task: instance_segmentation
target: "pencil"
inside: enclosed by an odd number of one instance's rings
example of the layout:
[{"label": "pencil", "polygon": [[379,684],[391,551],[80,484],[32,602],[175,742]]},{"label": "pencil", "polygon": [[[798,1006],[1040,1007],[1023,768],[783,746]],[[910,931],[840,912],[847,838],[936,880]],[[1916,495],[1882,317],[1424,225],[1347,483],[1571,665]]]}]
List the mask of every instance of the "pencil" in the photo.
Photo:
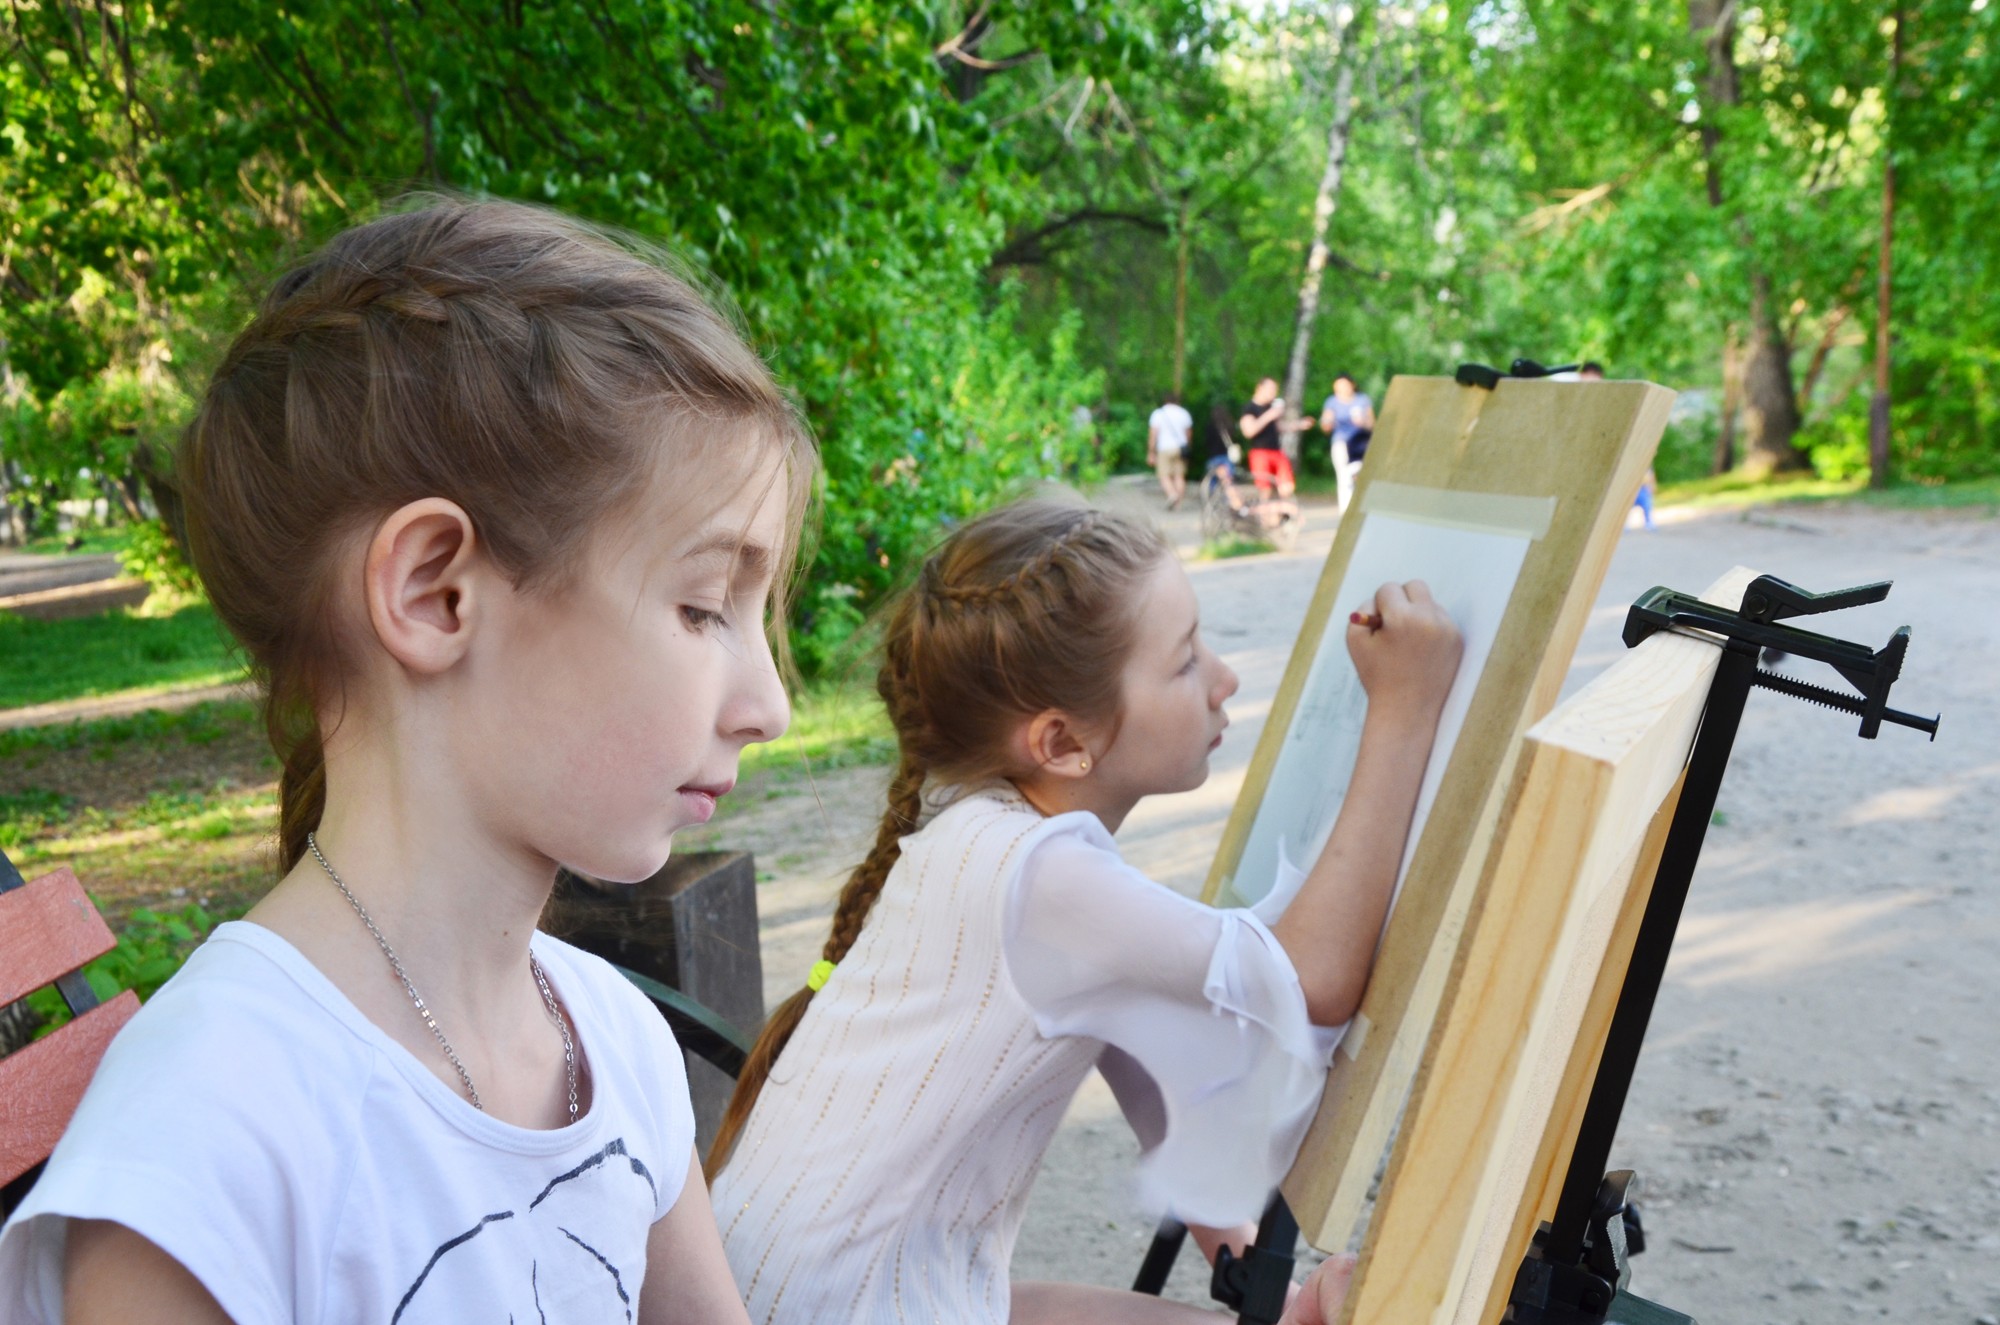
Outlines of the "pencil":
[{"label": "pencil", "polygon": [[1378,614],[1355,611],[1350,614],[1350,624],[1363,626],[1371,630],[1380,630],[1383,625],[1383,618]]}]

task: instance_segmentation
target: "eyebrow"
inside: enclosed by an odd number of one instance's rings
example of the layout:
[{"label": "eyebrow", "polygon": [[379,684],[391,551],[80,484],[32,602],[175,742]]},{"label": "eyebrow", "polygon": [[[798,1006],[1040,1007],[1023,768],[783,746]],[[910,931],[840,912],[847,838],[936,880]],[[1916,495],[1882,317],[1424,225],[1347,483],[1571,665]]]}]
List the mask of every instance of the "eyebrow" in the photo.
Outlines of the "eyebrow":
[{"label": "eyebrow", "polygon": [[761,544],[745,540],[735,535],[719,532],[701,540],[683,556],[687,560],[725,560],[735,568],[735,578],[763,579],[768,577],[775,560],[771,551]]}]

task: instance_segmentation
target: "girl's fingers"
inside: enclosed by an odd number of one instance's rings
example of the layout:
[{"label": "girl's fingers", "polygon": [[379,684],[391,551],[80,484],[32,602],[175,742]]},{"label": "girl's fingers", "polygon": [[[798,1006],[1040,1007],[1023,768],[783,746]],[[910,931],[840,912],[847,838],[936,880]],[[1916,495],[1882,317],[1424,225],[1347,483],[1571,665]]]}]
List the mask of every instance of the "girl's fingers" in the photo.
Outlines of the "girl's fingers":
[{"label": "girl's fingers", "polygon": [[1428,604],[1435,601],[1425,581],[1419,579],[1410,581],[1401,586],[1411,603]]}]

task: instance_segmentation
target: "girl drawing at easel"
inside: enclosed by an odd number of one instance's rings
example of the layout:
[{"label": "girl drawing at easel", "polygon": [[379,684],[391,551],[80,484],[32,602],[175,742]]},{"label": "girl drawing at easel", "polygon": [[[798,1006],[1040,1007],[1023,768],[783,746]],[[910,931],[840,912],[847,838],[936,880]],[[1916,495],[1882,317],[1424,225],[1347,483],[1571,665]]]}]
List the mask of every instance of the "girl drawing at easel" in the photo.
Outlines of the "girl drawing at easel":
[{"label": "girl drawing at easel", "polygon": [[[718,1224],[753,1321],[1162,1322],[1215,1319],[1193,1308],[1102,1288],[1010,1281],[1009,1262],[1031,1181],[1070,1097],[1092,1066],[1102,1068],[1146,1149],[1140,1175],[1147,1194],[1191,1223],[1205,1252],[1239,1238],[1289,1165],[1315,1108],[1330,1054],[1365,987],[1441,708],[1459,663],[1460,636],[1420,582],[1385,585],[1351,622],[1346,639],[1370,702],[1353,781],[1327,847],[1304,881],[1281,881],[1282,916],[1208,908],[1150,881],[1122,861],[1111,836],[1143,796],[1194,789],[1204,781],[1238,680],[1202,638],[1193,586],[1158,533],[1112,513],[1034,499],[969,522],[938,548],[889,619],[878,686],[899,737],[900,761],[874,848],[845,886],[822,959],[804,988],[773,1015],[746,1069],[711,1159]],[[1307,1322],[1340,1295],[1338,1264],[1294,1309]]]}]

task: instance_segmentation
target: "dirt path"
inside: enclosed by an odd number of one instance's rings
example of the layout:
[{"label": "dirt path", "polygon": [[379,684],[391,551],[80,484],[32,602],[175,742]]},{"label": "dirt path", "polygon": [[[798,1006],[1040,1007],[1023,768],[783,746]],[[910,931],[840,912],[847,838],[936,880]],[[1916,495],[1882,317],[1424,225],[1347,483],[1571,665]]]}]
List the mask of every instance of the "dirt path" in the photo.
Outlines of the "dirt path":
[{"label": "dirt path", "polygon": [[[1712,1322],[1820,1322],[1857,1316],[1970,1322],[2000,1310],[2000,978],[2000,834],[1991,823],[2000,768],[2000,520],[1831,508],[1680,519],[1625,537],[1577,657],[1572,688],[1617,657],[1624,604],[1656,582],[1697,590],[1739,562],[1824,590],[1886,577],[1898,581],[1890,603],[1846,614],[1839,632],[1878,644],[1899,623],[1915,629],[1898,703],[1946,716],[1937,745],[1898,729],[1864,744],[1846,719],[1762,692],[1752,701],[1613,1163],[1647,1175],[1652,1248],[1637,1264],[1637,1290]],[[1129,859],[1167,884],[1193,893],[1233,800],[1332,535],[1323,510],[1293,553],[1189,566],[1214,644],[1243,677],[1229,736],[1202,790],[1142,804],[1119,836]],[[1128,1284],[1151,1228],[1125,1195],[1133,1145],[1106,1092],[1094,1085],[1080,1094],[1046,1163],[1016,1257],[1017,1275]],[[731,845],[753,845],[774,877],[764,885],[766,981],[773,999],[789,992],[815,956],[839,873],[866,846],[884,774],[860,769],[821,780],[823,807],[787,793],[731,819]],[[1204,1301],[1198,1275],[1184,1264],[1174,1295]],[[1183,547],[1194,545],[1192,516],[1184,511],[1166,521]],[[1141,488],[1119,487],[1110,499],[1152,507]]]}]

